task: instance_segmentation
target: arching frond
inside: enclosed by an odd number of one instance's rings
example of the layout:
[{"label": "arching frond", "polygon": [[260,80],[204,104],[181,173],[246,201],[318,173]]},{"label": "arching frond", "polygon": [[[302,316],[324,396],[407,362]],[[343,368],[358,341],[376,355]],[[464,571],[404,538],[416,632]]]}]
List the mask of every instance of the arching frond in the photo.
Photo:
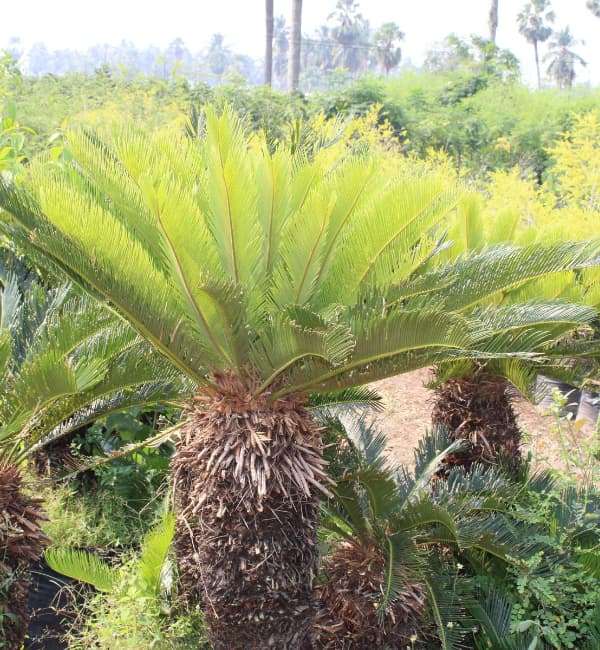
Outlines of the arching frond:
[{"label": "arching frond", "polygon": [[104,592],[112,591],[118,578],[118,571],[94,554],[76,549],[52,548],[46,551],[44,558],[50,568],[59,573],[74,579],[91,585],[98,590]]},{"label": "arching frond", "polygon": [[159,593],[161,589],[161,577],[163,570],[173,539],[175,532],[175,518],[173,513],[167,513],[160,522],[160,523],[150,530],[146,536],[142,544],[140,557],[138,563],[138,574],[149,595],[155,595]]}]

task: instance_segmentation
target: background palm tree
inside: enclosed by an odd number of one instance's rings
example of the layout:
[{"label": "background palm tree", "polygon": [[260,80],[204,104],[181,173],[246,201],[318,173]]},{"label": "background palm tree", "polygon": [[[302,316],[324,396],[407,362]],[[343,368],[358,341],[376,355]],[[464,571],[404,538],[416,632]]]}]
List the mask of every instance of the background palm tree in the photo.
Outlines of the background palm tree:
[{"label": "background palm tree", "polygon": [[265,34],[266,38],[265,43],[265,60],[264,83],[269,86],[272,86],[273,59],[273,46],[274,24],[274,13],[273,0],[265,0],[265,8],[266,30]]},{"label": "background palm tree", "polygon": [[9,650],[20,648],[26,631],[28,618],[27,603],[31,564],[38,560],[48,540],[39,527],[44,518],[41,503],[24,489],[23,464],[38,459],[38,455],[50,445],[99,418],[131,407],[155,405],[170,392],[175,399],[185,393],[175,389],[176,376],[169,389],[167,377],[171,370],[134,331],[97,303],[83,298],[66,285],[51,289],[7,250],[0,250],[0,380],[0,584],[0,612],[11,615],[0,618],[0,629]]},{"label": "background palm tree", "polygon": [[498,24],[499,4],[499,0],[490,0],[490,7],[488,20],[490,39],[495,45],[496,39]]},{"label": "background palm tree", "polygon": [[[463,563],[496,561],[499,568],[515,562],[531,550],[517,533],[518,527],[504,517],[506,503],[513,500],[518,488],[512,486],[498,473],[476,466],[470,474],[456,467],[448,484],[435,478],[445,458],[460,448],[461,442],[450,440],[443,429],[436,429],[423,437],[414,453],[414,472],[395,464],[386,456],[386,437],[372,424],[351,420],[346,428],[333,420],[327,424],[341,439],[345,449],[341,471],[336,477],[335,498],[325,505],[322,526],[330,535],[324,539],[328,547],[323,563],[321,584],[318,589],[320,607],[316,624],[317,647],[333,650],[337,648],[425,648],[427,638],[441,641],[444,648],[461,647],[469,628],[456,623],[466,619],[465,603],[468,592],[458,594],[448,586],[449,566],[445,565],[444,556]],[[339,465],[333,450],[332,466]]]},{"label": "background palm tree", "polygon": [[552,28],[547,24],[554,22],[555,16],[551,8],[550,0],[531,0],[518,15],[517,20],[519,31],[534,48],[538,84],[538,88],[541,88],[541,77],[539,55],[539,43],[545,42],[552,34]]},{"label": "background palm tree", "polygon": [[[596,308],[600,298],[598,269],[587,266],[594,261],[591,257],[573,265],[558,263],[552,272],[539,277],[535,271],[526,280],[524,272],[520,283],[507,282],[492,300],[495,314],[504,313],[506,329],[502,335],[477,342],[478,349],[492,351],[501,338],[504,350],[511,348],[516,352],[526,348],[539,354],[538,359],[492,359],[485,361],[470,360],[440,365],[436,372],[432,421],[434,425],[446,427],[452,438],[465,440],[465,446],[458,452],[447,457],[445,466],[460,464],[469,469],[473,463],[482,462],[496,465],[502,462],[514,469],[519,466],[522,436],[512,402],[518,393],[533,400],[537,375],[543,371],[551,375],[566,373],[565,364],[569,354],[580,354],[562,343],[573,333],[591,332],[590,325],[595,318]],[[499,254],[499,261],[505,255],[512,256],[512,247],[551,239],[550,233],[520,227],[518,214],[507,211],[490,220],[484,217],[478,197],[466,197],[459,207],[457,220],[448,234],[454,245],[447,253],[450,259],[457,257],[475,260],[479,252],[492,245]],[[472,303],[470,309],[484,320],[489,303],[488,299]],[[520,308],[525,303],[538,305],[534,318],[521,319]],[[587,340],[588,351],[593,354],[594,345]]]},{"label": "background palm tree", "polygon": [[295,92],[298,90],[301,64],[302,20],[302,0],[292,0],[291,44],[288,66],[288,86],[289,92]]},{"label": "background palm tree", "polygon": [[580,43],[572,35],[569,26],[555,33],[552,39],[549,43],[549,50],[544,60],[549,62],[547,72],[555,81],[560,89],[571,88],[576,75],[576,64],[586,66],[587,62],[577,53],[571,49]]},{"label": "background palm tree", "polygon": [[587,0],[586,6],[596,17],[600,18],[600,0]]},{"label": "background palm tree", "polygon": [[273,70],[274,75],[279,84],[285,87],[285,79],[288,66],[288,60],[289,42],[286,24],[285,17],[280,15],[275,18],[274,23],[273,48],[274,49]]},{"label": "background palm tree", "polygon": [[360,12],[357,0],[337,0],[335,9],[327,18],[334,21],[331,31],[332,38],[337,44],[335,56],[336,65],[354,73],[364,68],[368,62],[367,52],[370,44],[369,37],[369,24]]},{"label": "background palm tree", "polygon": [[386,75],[388,75],[391,70],[399,65],[402,55],[402,51],[399,45],[400,41],[404,39],[404,34],[399,28],[397,23],[389,22],[382,25],[374,35],[374,42],[377,48],[377,58]]}]

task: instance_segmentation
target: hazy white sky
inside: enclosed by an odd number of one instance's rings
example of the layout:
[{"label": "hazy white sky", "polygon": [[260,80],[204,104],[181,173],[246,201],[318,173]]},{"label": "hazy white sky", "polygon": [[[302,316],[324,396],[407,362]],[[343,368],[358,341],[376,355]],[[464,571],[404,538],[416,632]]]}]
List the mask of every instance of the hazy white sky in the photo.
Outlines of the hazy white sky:
[{"label": "hazy white sky", "polygon": [[[117,43],[123,39],[131,40],[137,45],[157,44],[163,47],[179,35],[193,51],[206,46],[212,32],[222,32],[233,49],[257,56],[262,54],[264,27],[264,0],[19,0],[3,3],[0,27],[0,48],[13,36],[19,36],[27,46],[37,41],[43,41],[52,48],[68,47],[83,48],[99,42]],[[487,16],[489,0],[360,0],[361,11],[374,27],[385,21],[396,21],[405,33],[404,58],[420,64],[429,46],[451,32],[466,36],[472,33],[487,34]],[[575,36],[586,43],[577,49],[588,62],[588,68],[579,70],[578,81],[600,83],[600,21],[585,8],[585,0],[552,0],[557,17],[556,28],[570,25]],[[533,50],[517,32],[515,19],[526,0],[500,0],[498,44],[512,49],[521,60],[525,77],[529,82],[534,79]],[[335,0],[304,0],[303,31],[308,32],[325,21],[335,5]],[[291,0],[275,0],[275,13],[289,16]]]}]

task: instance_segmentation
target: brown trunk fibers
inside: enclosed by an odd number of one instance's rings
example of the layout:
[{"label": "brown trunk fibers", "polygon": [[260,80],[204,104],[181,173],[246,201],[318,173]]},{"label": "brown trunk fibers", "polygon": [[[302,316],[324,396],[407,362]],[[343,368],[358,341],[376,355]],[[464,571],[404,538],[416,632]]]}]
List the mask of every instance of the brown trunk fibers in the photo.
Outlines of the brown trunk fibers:
[{"label": "brown trunk fibers", "polygon": [[458,464],[468,469],[476,462],[491,464],[504,463],[515,468],[520,462],[521,434],[513,407],[509,383],[503,378],[481,372],[472,376],[447,380],[435,390],[435,399],[432,415],[432,424],[446,427],[452,439],[461,439],[468,442],[468,446],[465,450],[448,456],[445,460],[445,471]]},{"label": "brown trunk fibers", "polygon": [[189,406],[181,444],[173,461],[175,497],[178,516],[176,545],[183,595],[190,603],[201,602],[205,613],[209,636],[215,650],[246,650],[269,648],[291,650],[307,647],[314,617],[313,584],[317,566],[318,493],[328,481],[324,468],[319,430],[299,396],[272,400],[268,394],[253,396],[253,383],[230,375],[215,377],[219,389],[203,389]]},{"label": "brown trunk fibers", "polygon": [[41,509],[40,500],[29,496],[23,490],[22,478],[18,469],[10,465],[0,465],[0,647],[10,650],[20,650],[27,630],[28,620],[27,602],[29,589],[31,564],[38,559],[49,541],[40,528],[40,524],[45,518]]},{"label": "brown trunk fibers", "polygon": [[317,590],[320,606],[315,625],[315,647],[321,650],[374,650],[380,648],[399,648],[412,647],[411,636],[415,634],[421,639],[419,619],[422,618],[425,605],[425,595],[422,587],[408,580],[402,592],[381,616],[378,610],[385,582],[385,559],[379,547],[375,545],[368,547],[343,541],[339,544],[324,562],[322,567],[324,582]]}]

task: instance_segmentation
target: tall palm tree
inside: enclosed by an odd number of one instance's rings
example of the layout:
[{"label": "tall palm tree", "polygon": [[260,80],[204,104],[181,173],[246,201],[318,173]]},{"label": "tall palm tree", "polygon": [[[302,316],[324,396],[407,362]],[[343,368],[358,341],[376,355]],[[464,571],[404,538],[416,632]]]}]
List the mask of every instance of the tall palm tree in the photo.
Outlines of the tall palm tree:
[{"label": "tall palm tree", "polygon": [[274,13],[273,0],[265,0],[266,33],[265,48],[265,60],[264,83],[270,87],[272,83],[273,61],[273,45],[274,23]]},{"label": "tall palm tree", "polygon": [[292,0],[291,44],[288,65],[288,88],[290,92],[295,92],[298,90],[301,64],[302,18],[302,0]]},{"label": "tall palm tree", "polygon": [[586,6],[596,17],[600,18],[600,0],[587,0]]},{"label": "tall palm tree", "polygon": [[553,77],[560,89],[566,88],[570,89],[576,76],[576,64],[578,63],[583,66],[587,65],[586,61],[571,49],[579,43],[572,35],[569,27],[567,27],[554,34],[554,38],[549,42],[549,50],[544,60],[549,61],[547,70],[548,74]]},{"label": "tall palm tree", "polygon": [[541,77],[539,55],[539,44],[548,40],[552,33],[552,29],[548,23],[554,23],[555,16],[551,8],[550,0],[531,0],[518,15],[517,20],[519,31],[534,48],[538,85],[538,89],[541,88]]},{"label": "tall palm tree", "polygon": [[496,43],[496,39],[498,24],[499,4],[499,0],[490,0],[490,7],[488,21],[491,42],[495,44]]},{"label": "tall palm tree", "polygon": [[336,55],[336,64],[354,73],[367,67],[368,60],[368,49],[369,29],[368,21],[360,14],[357,0],[337,0],[335,10],[328,16],[328,20],[333,20],[334,24],[331,30],[332,37],[339,45]]},{"label": "tall palm tree", "polygon": [[[330,494],[318,426],[307,407],[307,394],[337,391],[466,354],[482,336],[480,319],[460,314],[461,308],[531,273],[575,263],[591,254],[589,244],[552,245],[530,262],[531,250],[518,250],[500,266],[493,250],[460,267],[460,273],[418,274],[442,248],[433,233],[456,207],[456,192],[440,177],[397,178],[378,171],[382,165],[368,158],[340,160],[332,170],[321,156],[308,161],[281,148],[272,154],[248,140],[239,121],[228,109],[221,115],[207,109],[205,138],[191,140],[176,132],[147,134],[131,124],[103,135],[78,129],[67,135],[73,161],[61,167],[40,160],[31,164],[21,186],[2,185],[0,204],[9,215],[1,228],[16,241],[44,256],[97,299],[106,303],[198,387],[181,423],[181,440],[172,465],[178,523],[176,544],[182,580],[190,597],[203,601],[209,635],[215,648],[299,648],[305,641],[314,616],[312,591],[318,553],[316,536],[319,494]],[[534,317],[537,306],[524,305],[519,317]],[[492,316],[483,325],[486,335],[494,334]]]},{"label": "tall palm tree", "polygon": [[404,34],[395,23],[389,22],[383,24],[374,35],[374,41],[377,47],[377,58],[386,75],[401,62],[402,51],[398,43],[404,39]]},{"label": "tall palm tree", "polygon": [[274,43],[274,51],[273,70],[275,78],[280,85],[285,85],[285,78],[288,65],[288,60],[289,42],[285,20],[285,16],[277,16],[274,21],[274,35],[273,39]]}]

